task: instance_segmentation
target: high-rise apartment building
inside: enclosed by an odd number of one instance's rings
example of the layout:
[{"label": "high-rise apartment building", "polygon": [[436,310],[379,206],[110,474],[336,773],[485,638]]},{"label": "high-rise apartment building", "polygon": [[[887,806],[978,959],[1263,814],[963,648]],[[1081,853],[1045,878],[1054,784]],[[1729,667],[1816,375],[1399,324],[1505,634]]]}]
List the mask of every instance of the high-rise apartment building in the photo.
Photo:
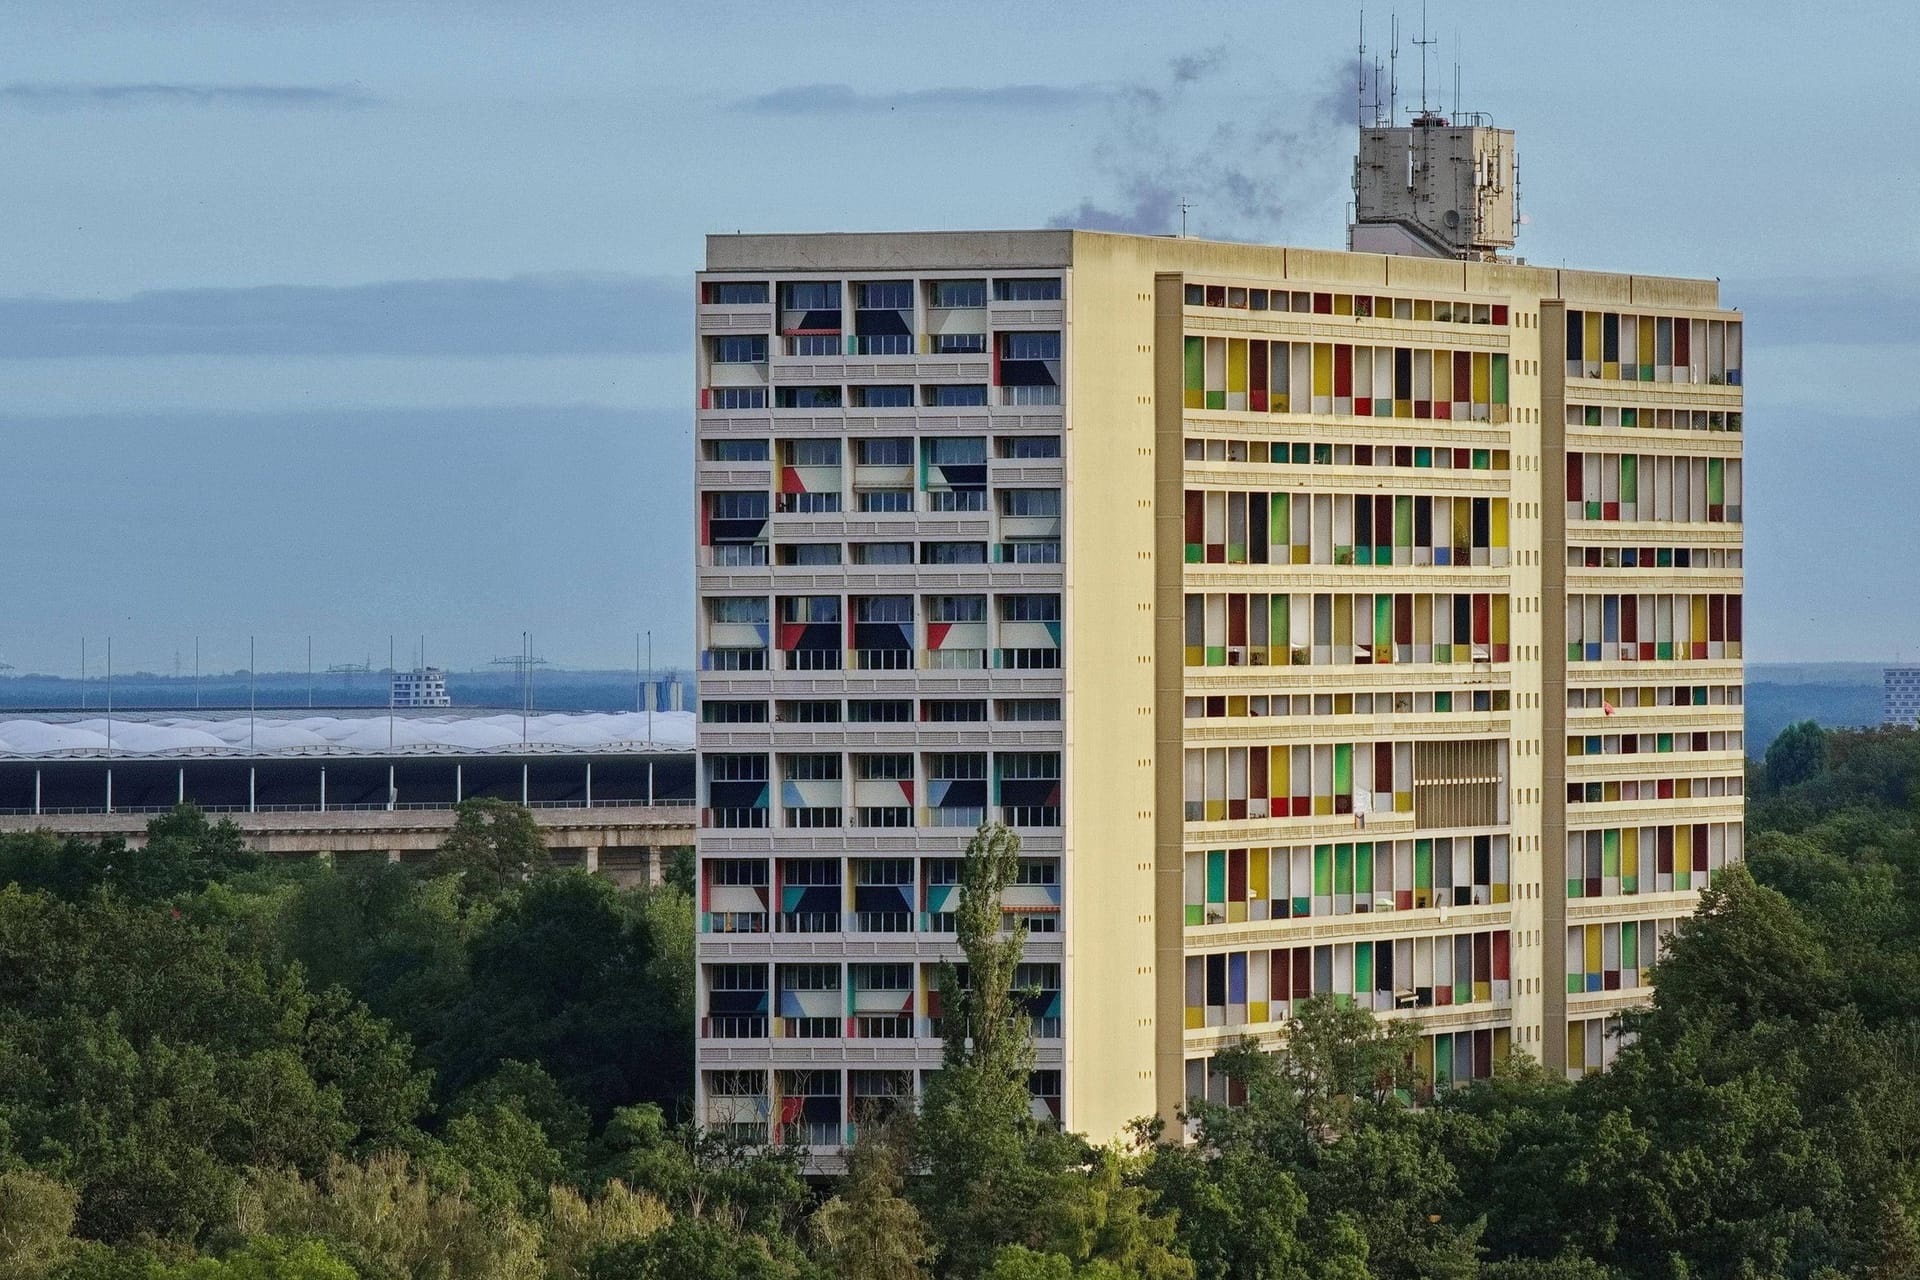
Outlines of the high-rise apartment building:
[{"label": "high-rise apartment building", "polygon": [[1920,666],[1894,666],[1883,669],[1883,723],[1911,727],[1920,719]]},{"label": "high-rise apartment building", "polygon": [[831,1148],[871,1109],[906,1104],[939,1058],[934,964],[955,954],[950,915],[963,845],[983,818],[1010,822],[1024,839],[1022,873],[1004,908],[1031,928],[1021,983],[1034,989],[1035,1105],[1097,1139],[1222,1087],[1208,1061],[1225,1044],[1279,1034],[1296,1002],[1322,992],[1420,1027],[1420,1063],[1438,1085],[1485,1075],[1511,1049],[1574,1073],[1600,1068],[1618,1047],[1608,1023],[1639,1000],[1665,938],[1742,846],[1741,325],[1710,281],[1546,269],[1492,260],[1329,251],[1065,231],[713,236],[699,281],[697,377],[701,788],[698,1091],[703,1122]]}]

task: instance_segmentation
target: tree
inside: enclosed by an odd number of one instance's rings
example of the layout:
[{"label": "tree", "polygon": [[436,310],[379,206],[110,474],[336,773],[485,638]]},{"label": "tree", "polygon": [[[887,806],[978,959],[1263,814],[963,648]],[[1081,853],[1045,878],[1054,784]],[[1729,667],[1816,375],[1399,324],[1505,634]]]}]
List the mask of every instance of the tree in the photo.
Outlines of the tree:
[{"label": "tree", "polygon": [[193,806],[181,806],[148,822],[146,847],[134,851],[118,836],[95,843],[73,839],[62,841],[45,832],[0,836],[0,879],[28,888],[39,888],[73,901],[100,887],[138,901],[156,901],[202,890],[209,884],[262,865],[260,857],[246,848],[239,830],[229,819],[211,825],[202,812]]},{"label": "tree", "polygon": [[274,1236],[323,1240],[365,1280],[452,1280],[456,1277],[484,1276],[491,1280],[535,1280],[542,1275],[538,1230],[510,1209],[485,1210],[466,1197],[462,1188],[437,1189],[402,1153],[388,1152],[358,1164],[335,1157],[317,1179],[304,1179],[292,1170],[251,1171],[238,1198],[233,1224],[243,1238]]},{"label": "tree", "polygon": [[73,1190],[50,1178],[30,1170],[21,1169],[0,1173],[0,1280],[38,1280],[71,1251],[73,1244],[71,1236],[78,1196]]},{"label": "tree", "polygon": [[843,1280],[911,1280],[924,1276],[933,1252],[917,1209],[902,1195],[909,1154],[903,1134],[888,1126],[865,1125],[847,1154],[849,1168],[836,1193],[813,1214],[810,1227],[817,1258]]},{"label": "tree", "polygon": [[1765,754],[1765,778],[1768,789],[1775,792],[1807,782],[1820,772],[1825,761],[1827,748],[1827,734],[1816,721],[1806,720],[1789,725],[1769,744]]},{"label": "tree", "polygon": [[670,1225],[643,1238],[611,1245],[595,1255],[586,1268],[587,1280],[794,1280],[804,1274],[804,1260],[789,1246],[776,1250],[767,1239],[735,1230],[720,1222],[708,1219],[676,1218]]},{"label": "tree", "polygon": [[150,1273],[152,1280],[360,1280],[355,1270],[320,1242],[313,1240],[290,1241],[264,1237],[251,1240],[223,1258],[203,1258],[177,1265],[158,1267]]},{"label": "tree", "polygon": [[544,1256],[548,1280],[584,1280],[591,1257],[611,1246],[628,1241],[642,1239],[669,1224],[672,1216],[655,1196],[631,1189],[616,1179],[605,1186],[597,1198],[590,1201],[569,1186],[550,1187],[545,1226]]},{"label": "tree", "polygon": [[462,897],[469,900],[492,899],[508,887],[551,867],[551,858],[530,810],[498,799],[482,797],[465,800],[456,806],[454,826],[440,846],[432,864],[432,875],[457,878]]}]

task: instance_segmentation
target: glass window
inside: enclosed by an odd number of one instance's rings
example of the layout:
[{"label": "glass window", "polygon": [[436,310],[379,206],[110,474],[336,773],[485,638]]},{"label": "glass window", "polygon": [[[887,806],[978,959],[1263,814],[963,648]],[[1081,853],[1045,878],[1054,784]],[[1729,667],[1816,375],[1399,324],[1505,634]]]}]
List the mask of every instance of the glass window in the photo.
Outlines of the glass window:
[{"label": "glass window", "polygon": [[1002,619],[1009,622],[1051,622],[1060,620],[1060,598],[1056,595],[1008,595],[1000,597]]},{"label": "glass window", "polygon": [[871,489],[858,491],[858,508],[861,512],[874,513],[910,513],[913,509],[913,491],[904,489]]},{"label": "glass window", "polygon": [[1040,332],[1008,332],[1001,335],[1002,352],[1003,358],[1015,360],[1059,360],[1061,351],[1060,334],[1056,331]]},{"label": "glass window", "polygon": [[1061,704],[1058,698],[1016,698],[998,700],[996,704],[996,716],[1003,721],[1057,721],[1061,719]]},{"label": "glass window", "polygon": [[926,437],[925,444],[929,464],[937,466],[968,465],[983,465],[986,461],[986,443],[984,437]]},{"label": "glass window", "polygon": [[783,456],[787,465],[799,467],[837,467],[840,463],[840,442],[836,439],[806,437],[783,441]]},{"label": "glass window", "polygon": [[933,341],[933,353],[938,354],[985,354],[987,350],[987,335],[983,333],[973,334],[947,334],[935,335]]},{"label": "glass window", "polygon": [[981,595],[957,596],[939,595],[929,597],[927,603],[927,616],[929,621],[953,623],[968,622],[984,622],[986,618],[986,598]]},{"label": "glass window", "polygon": [[717,409],[735,410],[754,409],[763,409],[767,407],[766,391],[765,387],[725,387],[714,389],[712,393],[712,406]]},{"label": "glass window", "polygon": [[995,299],[1001,301],[1041,301],[1060,300],[1062,296],[1062,283],[1059,277],[1039,278],[1004,278],[995,280]]},{"label": "glass window", "polygon": [[841,406],[841,387],[836,386],[803,386],[781,387],[776,389],[776,407],[791,408],[837,408]]},{"label": "glass window", "polygon": [[933,305],[938,308],[981,308],[986,306],[986,288],[984,280],[943,280],[934,282],[932,287]]},{"label": "glass window", "polygon": [[708,281],[704,287],[704,299],[708,304],[737,305],[766,304],[770,298],[766,281]]},{"label": "glass window", "polygon": [[840,306],[840,284],[836,281],[791,281],[781,284],[782,308],[790,310],[838,310]]},{"label": "glass window", "polygon": [[912,701],[905,699],[850,699],[847,706],[848,721],[870,723],[906,723],[912,720]]},{"label": "glass window", "polygon": [[779,563],[792,566],[831,566],[840,564],[842,559],[840,543],[799,543],[782,545],[777,549]]},{"label": "glass window", "polygon": [[962,407],[983,406],[988,403],[987,388],[984,384],[943,384],[926,387],[926,404],[940,407]]},{"label": "glass window", "polygon": [[751,723],[764,723],[768,721],[767,706],[764,700],[701,699],[701,709],[703,722],[711,724]]},{"label": "glass window", "polygon": [[999,491],[1001,510],[1003,515],[1015,517],[1058,517],[1060,513],[1060,490],[1052,488],[1042,489],[1005,489]]},{"label": "glass window", "polygon": [[763,438],[753,439],[719,439],[709,440],[706,445],[707,458],[712,461],[735,462],[765,462],[769,460],[769,442]]},{"label": "glass window", "polygon": [[731,335],[713,338],[713,360],[715,364],[764,363],[768,358],[767,337],[760,335]]},{"label": "glass window", "polygon": [[783,723],[838,723],[841,719],[841,703],[837,700],[781,700],[777,705],[777,720]]},{"label": "glass window", "polygon": [[856,439],[855,444],[855,454],[858,465],[901,467],[912,465],[912,442],[909,438],[893,437]]},{"label": "glass window", "polygon": [[831,357],[841,354],[843,339],[837,334],[799,334],[788,338],[789,354],[799,356]]},{"label": "glass window", "polygon": [[899,408],[913,407],[914,401],[912,385],[873,385],[869,386],[856,386],[851,389],[854,405],[876,408],[880,407]]},{"label": "glass window", "polygon": [[987,563],[986,546],[985,542],[922,542],[921,547],[921,563],[933,565],[981,564]]},{"label": "glass window", "polygon": [[852,544],[852,555],[854,564],[913,564],[913,544],[908,542],[867,542]]},{"label": "glass window", "polygon": [[987,718],[986,704],[984,700],[972,699],[923,699],[921,705],[922,721],[944,723],[985,722]]},{"label": "glass window", "polygon": [[1056,459],[1061,457],[1060,440],[1057,436],[1021,436],[998,436],[997,444],[999,456],[1004,459]]},{"label": "glass window", "polygon": [[909,310],[913,307],[912,286],[910,281],[868,281],[856,286],[859,307],[865,309]]}]

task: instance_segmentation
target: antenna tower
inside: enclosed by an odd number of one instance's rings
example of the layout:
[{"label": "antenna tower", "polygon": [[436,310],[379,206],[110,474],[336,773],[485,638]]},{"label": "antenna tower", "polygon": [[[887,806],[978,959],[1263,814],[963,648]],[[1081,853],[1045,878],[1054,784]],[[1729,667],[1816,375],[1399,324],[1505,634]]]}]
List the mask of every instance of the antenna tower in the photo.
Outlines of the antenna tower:
[{"label": "antenna tower", "polygon": [[1427,37],[1426,6],[1423,0],[1421,36],[1412,42],[1420,49],[1421,65],[1421,113],[1424,117],[1429,111],[1427,68],[1429,47],[1437,43],[1437,38]]}]

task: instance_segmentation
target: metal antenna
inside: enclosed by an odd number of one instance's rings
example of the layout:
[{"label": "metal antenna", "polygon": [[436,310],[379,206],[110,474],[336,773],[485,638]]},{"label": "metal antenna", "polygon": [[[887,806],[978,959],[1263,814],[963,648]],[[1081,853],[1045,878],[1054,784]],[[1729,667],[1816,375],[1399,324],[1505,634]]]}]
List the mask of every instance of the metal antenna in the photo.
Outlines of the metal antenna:
[{"label": "metal antenna", "polygon": [[1389,58],[1389,126],[1397,125],[1397,63],[1398,51],[1397,12],[1393,17],[1391,31],[1391,44]]},{"label": "metal antenna", "polygon": [[1437,39],[1427,37],[1426,8],[1425,0],[1423,0],[1421,36],[1413,41],[1420,49],[1421,65],[1421,114],[1425,116],[1429,112],[1427,71],[1428,59],[1428,48],[1437,43]]},{"label": "metal antenna", "polygon": [[1456,29],[1455,43],[1454,76],[1452,114],[1453,122],[1457,123],[1460,115],[1461,83],[1460,43],[1458,29]]},{"label": "metal antenna", "polygon": [[1356,127],[1365,128],[1364,108],[1365,104],[1366,52],[1364,33],[1364,4],[1359,7],[1359,37],[1356,68]]},{"label": "metal antenna", "polygon": [[1179,206],[1181,218],[1180,227],[1180,238],[1187,238],[1187,214],[1193,206],[1183,197]]}]

